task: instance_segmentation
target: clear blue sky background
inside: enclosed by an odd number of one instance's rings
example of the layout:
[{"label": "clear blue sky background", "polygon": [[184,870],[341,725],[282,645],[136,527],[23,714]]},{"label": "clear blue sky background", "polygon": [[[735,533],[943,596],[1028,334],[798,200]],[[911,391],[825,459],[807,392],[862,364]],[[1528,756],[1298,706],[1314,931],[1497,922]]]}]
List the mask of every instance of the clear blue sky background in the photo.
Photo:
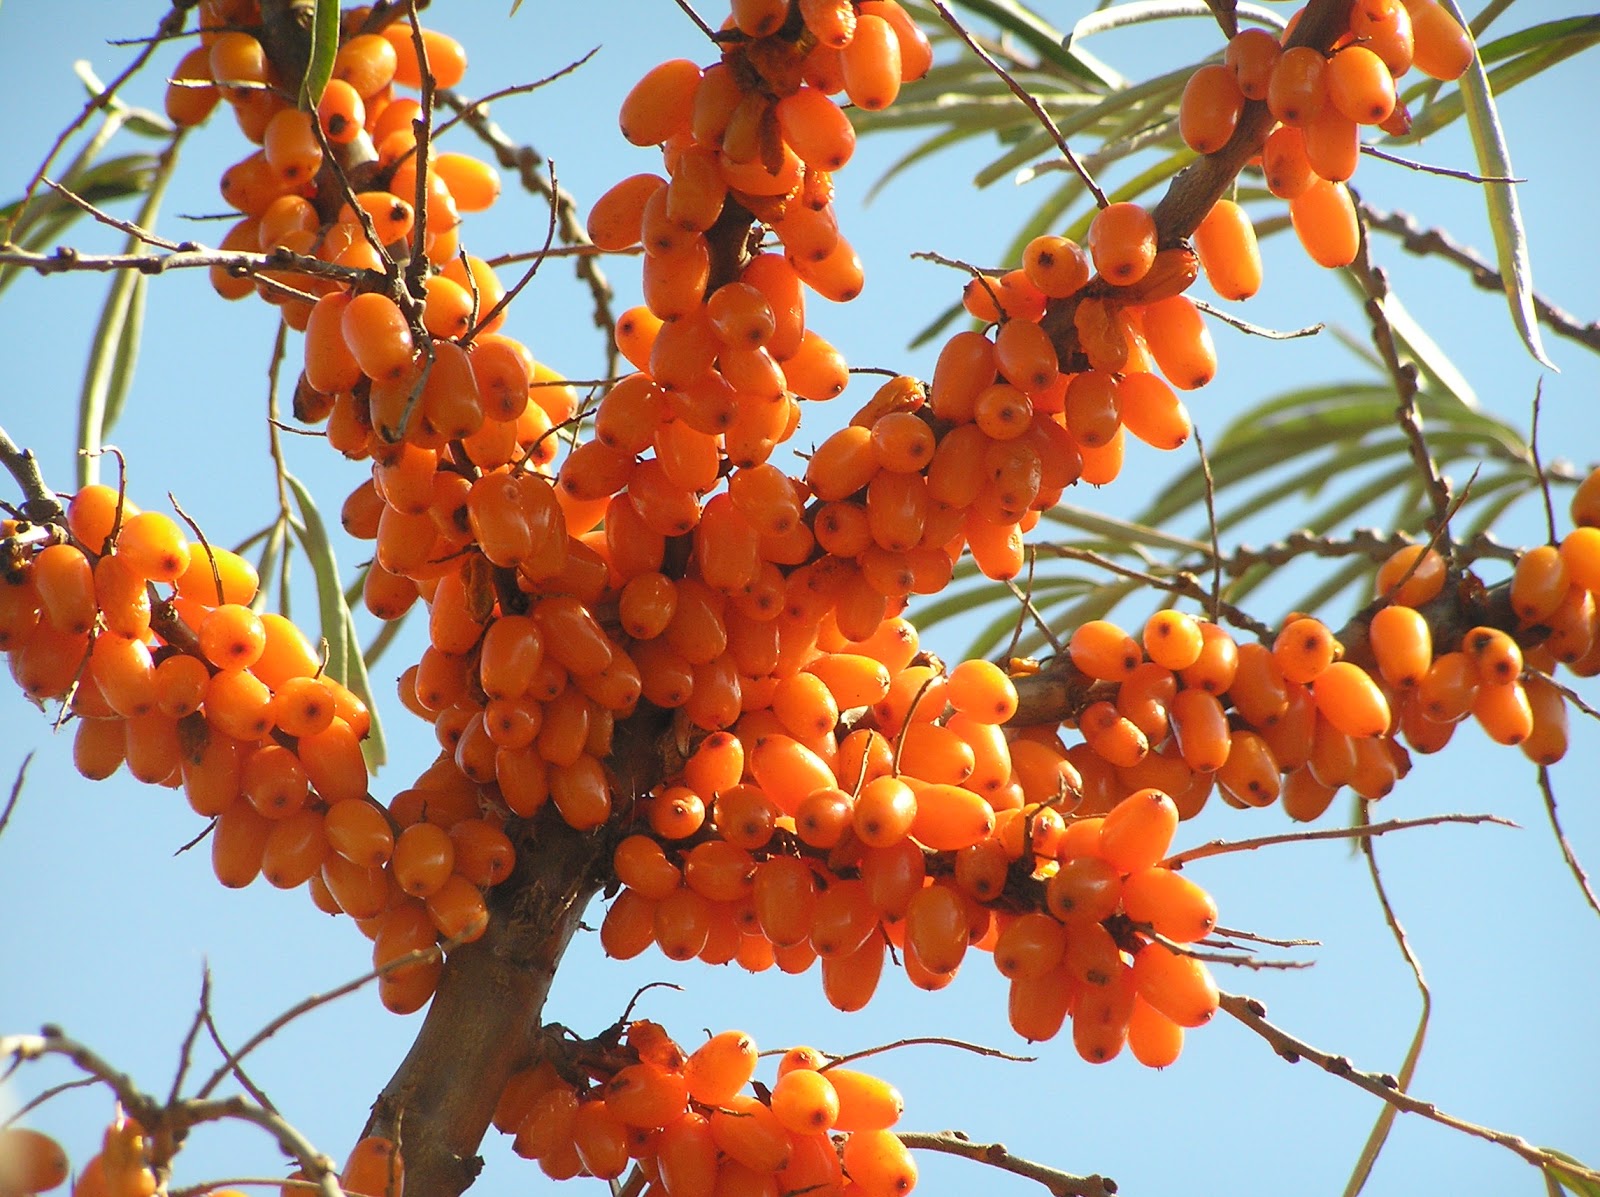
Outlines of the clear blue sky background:
[{"label": "clear blue sky background", "polygon": [[[0,687],[0,777],[37,752],[18,810],[0,845],[0,1034],[56,1021],[157,1092],[165,1091],[208,964],[218,1025],[234,1044],[287,1005],[365,970],[369,946],[350,924],[319,915],[301,893],[219,890],[205,851],[173,855],[202,825],[177,795],[121,779],[90,786],[71,770],[70,741],[6,687]],[[1562,864],[1526,760],[1466,727],[1378,808],[1377,817],[1491,810],[1524,829],[1441,827],[1383,839],[1377,849],[1391,895],[1434,991],[1434,1017],[1414,1091],[1453,1114],[1600,1162],[1600,1029],[1594,1006],[1600,927]],[[1178,1065],[1158,1074],[1125,1059],[1093,1069],[1062,1042],[1038,1045],[1035,1064],[1008,1064],[925,1046],[875,1061],[907,1094],[906,1128],[957,1128],[1069,1171],[1108,1173],[1128,1192],[1338,1193],[1380,1106],[1345,1083],[1276,1058],[1263,1042],[1225,1017],[1193,1034]],[[266,522],[274,503],[263,416],[273,320],[261,303],[218,304],[202,276],[172,275],[151,286],[149,332],[126,417],[112,438],[129,454],[131,497],[155,507],[169,488],[217,541],[234,542]],[[1322,941],[1309,971],[1222,974],[1224,988],[1261,996],[1281,1025],[1372,1070],[1397,1070],[1418,1013],[1418,994],[1386,928],[1360,858],[1336,843],[1221,857],[1193,868],[1233,927]],[[550,73],[600,45],[591,65],[548,89],[497,106],[501,125],[554,161],[562,183],[586,202],[622,175],[658,166],[615,132],[616,103],[644,69],[666,56],[708,57],[706,43],[669,0],[590,5],[434,4],[430,19],[468,43],[475,94]],[[685,988],[651,992],[639,1009],[691,1044],[704,1028],[745,1027],[767,1048],[808,1041],[841,1052],[916,1034],[941,1034],[1024,1051],[1006,1023],[1004,982],[977,957],[945,993],[924,995],[891,971],[865,1014],[839,1016],[823,1001],[818,980],[671,964],[654,955],[616,965],[584,934],[563,965],[548,1014],[588,1034],[615,1018],[637,986],[661,979]],[[947,271],[908,259],[918,249],[992,263],[1036,196],[1003,182],[977,194],[966,184],[985,151],[961,150],[910,171],[863,210],[859,199],[905,142],[869,139],[839,182],[841,222],[869,264],[866,296],[845,310],[814,301],[810,321],[857,363],[931,373],[932,353],[904,347],[959,284]],[[1599,457],[1594,411],[1600,364],[1582,348],[1548,337],[1560,374],[1544,373],[1522,350],[1499,301],[1441,263],[1409,261],[1391,241],[1376,247],[1407,304],[1464,371],[1487,406],[1524,425],[1536,382],[1544,378],[1544,451],[1587,468]],[[1597,310],[1592,55],[1510,94],[1503,103],[1540,290],[1586,319]],[[289,1026],[250,1060],[250,1074],[316,1143],[342,1158],[418,1023],[384,1013],[370,989]],[[0,71],[12,99],[0,146],[9,197],[83,101],[70,63],[84,56],[109,78],[131,54],[103,41],[148,33],[160,6],[13,2],[0,9]],[[85,351],[107,278],[21,279],[0,304],[0,334],[8,356],[0,421],[63,489],[71,487],[74,409]],[[1539,1193],[1541,1180],[1508,1151],[1402,1116],[1367,1192]],[[1220,327],[1221,377],[1190,405],[1210,436],[1243,407],[1293,383],[1365,375],[1334,338],[1262,344]],[[508,329],[569,376],[593,376],[603,360],[586,293],[553,263],[513,310]],[[1281,237],[1266,246],[1268,285],[1243,314],[1278,328],[1331,320],[1366,338],[1348,293]],[[1487,251],[1490,236],[1475,188],[1366,161],[1357,180],[1373,203],[1404,208]],[[217,175],[248,148],[224,119],[193,137],[159,226],[170,235],[215,242],[222,227],[178,218],[218,211]],[[1568,832],[1579,854],[1600,863],[1600,735],[1575,715],[1573,752],[1553,772]],[[1192,22],[1103,39],[1093,49],[1135,76],[1220,49],[1214,25]],[[180,1161],[180,1185],[222,1175],[281,1175],[277,1150],[259,1132],[201,1130]],[[534,247],[545,233],[544,206],[512,189],[492,215],[471,219],[465,244],[481,255]],[[79,1162],[95,1149],[111,1100],[100,1091],[60,1098],[31,1120],[61,1136]],[[311,440],[289,439],[290,463],[333,511],[364,473]],[[1136,450],[1117,484],[1076,501],[1131,514],[1180,464]],[[374,784],[380,794],[402,787],[432,758],[432,736],[390,703],[391,764]],[[1179,843],[1285,830],[1280,811],[1232,812],[1215,801]],[[1019,1179],[927,1157],[925,1191],[1037,1192]],[[491,1135],[481,1194],[538,1191],[547,1182]],[[1430,161],[1471,168],[1465,133],[1452,129],[1416,151]],[[374,672],[382,695],[420,644],[411,628]],[[1542,540],[1542,515],[1532,502],[1512,513],[1505,539]],[[128,93],[135,102],[159,103],[159,77],[179,56],[173,46]],[[1579,13],[1578,4],[1547,0],[1513,7],[1506,23]],[[13,1103],[70,1074],[34,1067],[0,1101]],[[635,301],[635,269],[618,263],[619,308]],[[73,243],[109,249],[121,235],[82,228]],[[1250,534],[1261,541],[1294,528],[1293,509]],[[1051,19],[1066,27],[1089,6],[1049,3]],[[865,398],[852,391],[828,414],[841,421]],[[347,574],[366,550],[341,538]],[[316,610],[308,587],[296,600],[303,619]],[[937,643],[953,652],[964,631],[946,630]]]}]

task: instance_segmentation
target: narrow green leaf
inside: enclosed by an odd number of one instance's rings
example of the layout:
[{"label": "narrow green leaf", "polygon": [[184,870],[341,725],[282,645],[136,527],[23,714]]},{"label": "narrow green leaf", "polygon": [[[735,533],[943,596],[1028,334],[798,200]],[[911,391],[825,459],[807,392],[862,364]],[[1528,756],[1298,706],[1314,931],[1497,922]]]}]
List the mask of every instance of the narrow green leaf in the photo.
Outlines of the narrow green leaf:
[{"label": "narrow green leaf", "polygon": [[336,556],[320,513],[310,493],[296,477],[286,472],[282,475],[294,494],[302,522],[297,531],[301,545],[313,569],[318,596],[321,633],[328,646],[327,674],[352,691],[372,712],[372,731],[361,747],[370,767],[375,768],[384,762],[386,753],[383,733],[362,654],[356,636],[353,617],[340,580]]},{"label": "narrow green leaf", "polygon": [[[1090,36],[1110,30],[1157,20],[1201,17],[1214,20],[1212,8],[1201,0],[1130,0],[1130,2],[1101,9],[1082,18],[1076,23],[1068,37],[1069,47]],[[1286,19],[1274,12],[1255,5],[1241,4],[1236,9],[1238,16],[1279,31],[1286,27]]]},{"label": "narrow green leaf", "polygon": [[985,17],[1004,30],[1011,33],[1046,60],[1073,76],[1109,89],[1121,87],[1125,82],[1120,75],[1092,56],[1065,46],[1065,36],[1035,13],[1012,0],[957,0],[961,7]]},{"label": "narrow green leaf", "polygon": [[1576,1197],[1600,1197],[1600,1184],[1586,1177],[1580,1176],[1562,1166],[1563,1162],[1588,1171],[1595,1171],[1573,1156],[1552,1148],[1542,1149],[1558,1162],[1545,1166],[1545,1173],[1547,1180],[1553,1179],[1556,1183]]},{"label": "narrow green leaf", "polygon": [[[1531,356],[1549,369],[1557,370],[1544,351],[1534,308],[1531,263],[1515,188],[1511,182],[1490,182],[1483,185],[1501,275],[1512,317]],[[1510,179],[1514,173],[1506,141],[1483,65],[1475,54],[1460,82],[1466,106],[1465,113],[1477,155],[1480,175]],[[1464,26],[1467,20],[1455,0],[1448,0],[1447,7]]]},{"label": "narrow green leaf", "polygon": [[340,10],[338,0],[316,0],[312,21],[310,54],[306,72],[299,94],[299,108],[314,113],[331,76],[338,47]]},{"label": "narrow green leaf", "polygon": [[1042,514],[1044,519],[1110,539],[1121,546],[1142,545],[1184,553],[1209,553],[1209,546],[1193,539],[1181,537],[1144,523],[1122,520],[1067,503],[1059,503]]},{"label": "narrow green leaf", "polygon": [[[1549,30],[1552,36],[1549,40],[1490,69],[1488,76],[1493,95],[1502,96],[1519,84],[1600,42],[1600,16],[1571,19],[1582,26],[1563,30]],[[1463,93],[1457,89],[1436,102],[1429,99],[1439,86],[1437,81],[1430,80],[1406,90],[1403,97],[1414,113],[1411,129],[1404,137],[1393,139],[1398,144],[1419,142],[1459,118],[1464,112]],[[1486,64],[1495,62],[1500,49],[1513,38],[1509,37],[1479,47],[1479,60]],[[1553,21],[1550,26],[1568,24]],[[1547,26],[1535,26],[1542,31]]]},{"label": "narrow green leaf", "polygon": [[[79,400],[77,476],[80,487],[99,480],[100,451],[125,402],[132,383],[141,342],[148,276],[130,269],[115,275],[96,328]],[[161,158],[135,222],[146,230],[154,225],[167,187],[177,165],[179,141],[176,137]],[[132,234],[124,241],[124,253],[136,254],[144,243]]]}]

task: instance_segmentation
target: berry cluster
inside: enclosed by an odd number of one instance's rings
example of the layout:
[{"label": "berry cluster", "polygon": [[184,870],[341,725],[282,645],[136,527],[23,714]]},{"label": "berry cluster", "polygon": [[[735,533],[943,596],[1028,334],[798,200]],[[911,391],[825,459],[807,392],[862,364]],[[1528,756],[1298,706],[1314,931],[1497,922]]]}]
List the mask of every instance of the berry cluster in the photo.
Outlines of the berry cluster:
[{"label": "berry cluster", "polygon": [[1179,123],[1184,141],[1199,154],[1216,153],[1231,141],[1247,101],[1265,101],[1275,122],[1261,153],[1261,170],[1270,192],[1289,201],[1292,224],[1309,257],[1328,268],[1353,262],[1359,241],[1356,213],[1345,183],[1354,173],[1360,157],[1360,129],[1375,126],[1390,134],[1402,134],[1411,126],[1408,112],[1397,96],[1397,83],[1413,67],[1436,80],[1455,80],[1465,71],[1475,53],[1471,36],[1437,0],[1357,0],[1349,6],[1347,26],[1338,32],[1328,53],[1310,46],[1289,46],[1300,14],[1291,18],[1281,39],[1260,28],[1242,30],[1229,41],[1222,62],[1199,67],[1190,77],[1180,102]]},{"label": "berry cluster", "polygon": [[745,1032],[724,1030],[687,1055],[656,1023],[629,1022],[615,1046],[590,1055],[581,1069],[543,1061],[512,1076],[494,1112],[494,1126],[514,1137],[513,1149],[557,1180],[583,1174],[612,1180],[635,1165],[658,1191],[681,1196],[722,1192],[860,1192],[865,1197],[901,1197],[915,1188],[918,1172],[908,1150],[892,1132],[904,1105],[895,1087],[862,1071],[833,1065],[815,1048],[797,1047],[782,1054],[772,1086],[753,1082],[758,1060],[755,1042]]}]

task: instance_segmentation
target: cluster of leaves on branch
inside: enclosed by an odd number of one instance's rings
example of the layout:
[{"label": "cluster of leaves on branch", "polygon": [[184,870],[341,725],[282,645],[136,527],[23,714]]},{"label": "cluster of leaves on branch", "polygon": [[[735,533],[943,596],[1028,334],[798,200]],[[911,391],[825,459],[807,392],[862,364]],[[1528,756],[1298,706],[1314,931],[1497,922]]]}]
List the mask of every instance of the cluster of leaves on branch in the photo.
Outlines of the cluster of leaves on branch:
[{"label": "cluster of leaves on branch", "polygon": [[[1248,299],[1262,279],[1253,224],[1221,190],[1254,151],[1314,261],[1340,267],[1357,260],[1361,228],[1347,190],[1360,124],[1396,120],[1394,81],[1411,63],[1450,79],[1471,61],[1471,39],[1433,0],[1325,5],[1279,38],[1248,30],[1191,80],[1179,112],[1184,140],[1232,169],[1163,212],[1102,196],[1084,241],[1040,233],[1007,273],[974,272],[962,301],[983,326],[948,338],[929,382],[893,375],[794,472],[780,464],[808,405],[838,398],[852,380],[844,357],[806,322],[806,291],[843,303],[862,292],[865,273],[832,208],[833,175],[851,160],[856,131],[841,105],[878,113],[934,63],[929,39],[896,0],[743,0],[718,35],[716,61],[671,60],[647,72],[621,105],[621,134],[662,159],[599,197],[586,227],[599,252],[643,251],[643,301],[615,321],[614,345],[635,371],[603,384],[594,402],[504,330],[513,290],[467,250],[464,215],[494,204],[501,182],[487,162],[438,148],[434,92],[463,78],[466,51],[391,5],[349,11],[308,41],[252,0],[204,0],[199,43],[174,70],[167,115],[187,128],[224,103],[255,150],[222,175],[222,198],[241,215],[220,248],[269,256],[211,267],[223,298],[262,297],[305,339],[294,415],[371,472],[343,502],[344,529],[373,546],[361,598],[380,621],[425,609],[430,644],[399,677],[401,703],[435,730],[437,761],[385,803],[368,790],[369,709],[286,618],[264,611],[254,568],[110,486],[85,484],[62,505],[38,482],[0,547],[0,647],[22,692],[73,720],[78,771],[179,788],[209,828],[218,881],[296,888],[370,937],[384,1005],[406,1014],[428,1005],[457,952],[504,920],[530,868],[570,831],[588,847],[574,891],[612,890],[600,937],[607,952],[819,973],[830,1003],[861,1009],[892,957],[921,988],[943,988],[975,946],[1011,981],[1010,1023],[1030,1041],[1070,1032],[1083,1059],[1167,1066],[1223,1002],[1205,962],[1240,958],[1215,932],[1216,904],[1169,853],[1175,830],[1210,798],[1316,819],[1342,788],[1376,801],[1467,717],[1545,766],[1566,751],[1566,699],[1552,672],[1600,673],[1600,474],[1579,487],[1570,535],[1519,555],[1510,582],[1487,590],[1454,557],[1447,531],[1384,562],[1373,602],[1343,629],[1302,614],[1269,631],[1211,595],[1208,619],[1164,608],[1132,636],[1106,619],[1055,630],[1055,658],[944,663],[921,646],[910,597],[946,592],[963,560],[1009,584],[1027,565],[1026,537],[1071,487],[1116,480],[1127,435],[1172,451],[1193,431],[1181,399],[1218,370],[1203,310],[1184,294],[1202,270],[1223,298]],[[551,1176],[619,1177],[632,1164],[667,1197],[729,1192],[907,1193],[917,1173],[892,1125],[899,1095],[797,1048],[753,1095],[754,1044],[729,1031],[687,1055],[653,1023],[632,1022],[600,1044],[560,1044],[508,1071],[492,1121]],[[141,1129],[121,1117],[76,1193],[150,1193],[158,1183]],[[378,1132],[363,1138],[342,1177],[351,1192],[399,1192],[402,1146]],[[25,1181],[0,1180],[0,1194],[51,1188],[65,1170],[42,1144],[15,1142]]]}]

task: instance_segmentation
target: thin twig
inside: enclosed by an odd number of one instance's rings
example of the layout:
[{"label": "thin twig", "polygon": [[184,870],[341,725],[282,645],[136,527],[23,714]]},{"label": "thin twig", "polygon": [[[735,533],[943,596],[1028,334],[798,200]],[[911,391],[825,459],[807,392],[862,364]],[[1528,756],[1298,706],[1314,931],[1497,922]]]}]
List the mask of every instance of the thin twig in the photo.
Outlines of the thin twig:
[{"label": "thin twig", "polygon": [[1530,453],[1540,487],[1546,517],[1548,543],[1553,545],[1557,543],[1557,529],[1551,491],[1540,458],[1538,437],[1542,400],[1542,376],[1536,383],[1535,395],[1532,404],[1532,411],[1530,437]]},{"label": "thin twig", "polygon": [[[1181,571],[1168,578],[1129,567],[1095,552],[1068,545],[1047,542],[1039,544],[1036,548],[1070,559],[1084,561],[1131,580],[1208,604],[1214,622],[1226,621],[1236,627],[1250,631],[1263,638],[1274,634],[1270,627],[1241,609],[1219,598],[1220,585],[1204,588],[1192,574]],[[1215,562],[1220,567],[1220,557]]]},{"label": "thin twig", "polygon": [[934,1036],[919,1036],[906,1038],[830,1058],[820,1071],[825,1072],[829,1069],[861,1059],[906,1047],[917,1046],[935,1046],[950,1047],[988,1058],[992,1058],[1021,1063],[1032,1063],[1037,1061],[1037,1057],[1012,1054],[996,1049],[953,1038]]},{"label": "thin twig", "polygon": [[332,989],[303,999],[269,1021],[245,1042],[238,1051],[227,1056],[224,1062],[197,1091],[197,1097],[202,1098],[213,1092],[226,1076],[236,1068],[240,1060],[283,1028],[308,1013],[358,990],[373,981],[397,969],[440,957],[443,951],[441,944],[407,953]]},{"label": "thin twig", "polygon": [[0,813],[0,834],[3,834],[15,809],[25,782],[27,771],[31,763],[34,753],[30,751],[24,758],[19,766],[4,808]]},{"label": "thin twig", "polygon": [[209,1008],[205,1014],[205,1026],[212,1043],[225,1058],[235,1060],[231,1070],[238,1083],[266,1110],[275,1110],[275,1106],[247,1074],[223,1041]]},{"label": "thin twig", "polygon": [[1596,913],[1600,915],[1600,900],[1596,896],[1588,877],[1565,835],[1558,818],[1555,797],[1548,767],[1541,765],[1538,770],[1538,782],[1551,826],[1565,860],[1588,904]]},{"label": "thin twig", "polygon": [[187,19],[189,3],[175,3],[158,25],[156,33],[143,47],[126,68],[97,94],[90,97],[75,118],[60,132],[26,187],[0,237],[0,242],[8,242],[17,222],[26,210],[55,159],[71,136],[84,126],[96,110],[109,110],[118,90],[147,63],[162,40],[181,31]]},{"label": "thin twig", "polygon": [[941,0],[929,0],[944,21],[989,68],[994,71],[1049,133],[1066,161],[1077,174],[1100,208],[1105,208],[1109,202],[1107,196],[1072,150],[1058,127],[1040,102],[1008,71],[989,53],[979,43]]},{"label": "thin twig", "polygon": [[1217,925],[1213,927],[1213,936],[1225,939],[1242,939],[1275,947],[1312,947],[1321,946],[1322,941],[1313,939],[1295,938],[1274,938],[1242,930]]},{"label": "thin twig", "polygon": [[1191,302],[1201,311],[1241,331],[1270,340],[1290,340],[1314,336],[1325,330],[1326,325],[1320,322],[1314,325],[1290,330],[1277,330],[1258,325],[1242,319],[1204,300],[1191,298]]},{"label": "thin twig", "polygon": [[1458,814],[1444,814],[1343,828],[1308,830],[1278,834],[1237,841],[1214,840],[1169,856],[1162,863],[1165,868],[1178,869],[1196,860],[1239,851],[1250,851],[1269,846],[1325,840],[1357,839],[1420,827],[1447,824],[1479,824],[1488,823],[1520,830],[1519,824],[1500,816],[1489,814],[1466,815]]},{"label": "thin twig", "polygon": [[180,245],[147,229],[134,222],[114,216],[55,180],[45,177],[41,181],[91,216],[98,222],[118,230],[143,243],[174,252]]},{"label": "thin twig", "polygon": [[1202,436],[1197,428],[1192,431],[1203,476],[1205,505],[1207,514],[1211,556],[1213,565],[1213,577],[1209,600],[1209,616],[1213,623],[1219,622],[1219,614],[1222,603],[1221,594],[1221,560],[1219,526],[1215,503],[1215,485],[1208,454],[1205,449]]},{"label": "thin twig", "polygon": [[[1500,292],[1504,291],[1504,280],[1489,262],[1474,250],[1454,240],[1448,233],[1436,228],[1424,228],[1412,215],[1400,210],[1386,212],[1361,202],[1358,209],[1369,230],[1378,230],[1398,238],[1403,249],[1418,256],[1440,256],[1466,269],[1474,285],[1489,291]],[[1531,298],[1538,320],[1557,334],[1572,340],[1596,352],[1600,352],[1600,321],[1582,322],[1535,293]]]},{"label": "thin twig", "polygon": [[1427,443],[1417,402],[1420,390],[1417,364],[1402,359],[1400,342],[1388,317],[1386,306],[1390,292],[1386,273],[1372,262],[1369,237],[1362,236],[1357,255],[1350,268],[1366,295],[1365,309],[1371,326],[1373,342],[1393,382],[1397,399],[1395,414],[1413,460],[1430,496],[1433,512],[1429,525],[1431,531],[1445,526],[1452,504],[1451,486],[1442,475]]},{"label": "thin twig", "polygon": [[201,987],[195,1015],[180,1046],[179,1061],[167,1101],[168,1106],[175,1103],[181,1094],[183,1083],[192,1062],[192,1053],[201,1028],[210,1018],[210,1001],[211,977],[208,965],[203,965]]},{"label": "thin twig", "polygon": [[1001,1143],[976,1143],[963,1132],[953,1130],[942,1132],[896,1132],[897,1137],[909,1148],[953,1155],[1002,1170],[1040,1183],[1055,1197],[1109,1197],[1117,1192],[1117,1186],[1111,1178],[1095,1175],[1077,1176],[1013,1154]]},{"label": "thin twig", "polygon": [[[1413,976],[1421,997],[1421,1008],[1418,1022],[1398,1075],[1400,1089],[1408,1089],[1415,1074],[1431,1017],[1432,999],[1421,965],[1411,946],[1387,893],[1377,864],[1373,838],[1367,837],[1360,841],[1360,847],[1367,860],[1370,878],[1388,926]],[[1363,1147],[1344,1190],[1343,1197],[1356,1197],[1369,1179],[1374,1164],[1391,1130],[1397,1109],[1390,1104],[1381,1111]],[[1359,804],[1357,818],[1364,823],[1368,817],[1366,804]]]},{"label": "thin twig", "polygon": [[[470,104],[448,89],[440,89],[436,96],[438,101],[451,109],[494,151],[497,162],[507,170],[515,171],[523,187],[533,194],[549,199],[546,182],[539,172],[545,158],[530,146],[517,145],[481,106],[481,102]],[[576,274],[588,284],[594,304],[594,324],[607,333],[606,374],[615,374],[620,355],[610,334],[616,320],[612,310],[613,290],[600,267],[598,256],[580,255],[574,259]],[[561,239],[569,245],[589,247],[593,244],[587,234],[577,201],[567,192],[557,189],[554,197],[559,209],[559,228]],[[593,51],[551,78],[556,78],[588,60]]]},{"label": "thin twig", "polygon": [[1415,1098],[1401,1088],[1393,1076],[1357,1070],[1348,1058],[1323,1052],[1266,1020],[1264,1007],[1254,999],[1224,992],[1220,998],[1221,1008],[1267,1041],[1280,1056],[1291,1063],[1306,1060],[1334,1076],[1344,1079],[1403,1112],[1416,1114],[1436,1123],[1505,1148],[1542,1170],[1551,1169],[1593,1183],[1600,1182],[1600,1173],[1583,1165],[1573,1163],[1535,1146],[1521,1137],[1470,1122],[1442,1111],[1432,1103]]},{"label": "thin twig", "polygon": [[1418,162],[1395,154],[1373,145],[1363,144],[1360,148],[1362,153],[1416,172],[1442,176],[1480,184],[1498,183],[1511,184],[1525,183],[1527,179],[1504,176],[1485,176],[1473,172]]},{"label": "thin twig", "polygon": [[546,234],[542,249],[534,258],[527,269],[513,286],[507,290],[485,315],[476,321],[472,329],[460,342],[464,345],[468,344],[474,334],[494,321],[535,277],[553,243],[559,226],[560,206],[557,198],[560,192],[554,160],[547,160],[546,165],[550,180],[549,195],[549,215]]}]

